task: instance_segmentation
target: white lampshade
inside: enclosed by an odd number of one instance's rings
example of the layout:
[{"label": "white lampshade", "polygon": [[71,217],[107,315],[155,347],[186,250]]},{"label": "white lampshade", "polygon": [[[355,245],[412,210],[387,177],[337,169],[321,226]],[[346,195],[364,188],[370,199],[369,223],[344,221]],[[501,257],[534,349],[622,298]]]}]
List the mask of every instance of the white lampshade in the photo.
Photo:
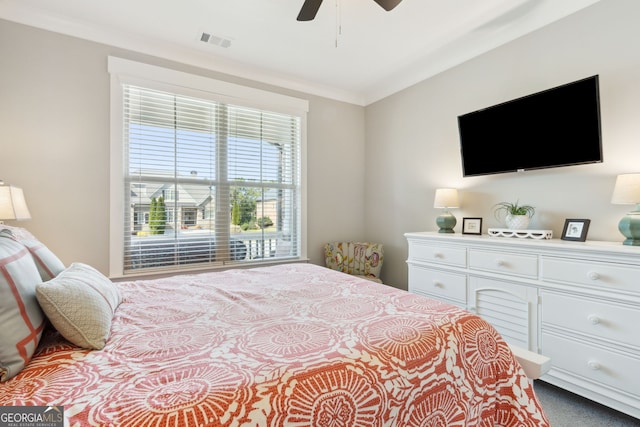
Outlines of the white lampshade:
[{"label": "white lampshade", "polygon": [[632,174],[626,174],[618,175],[616,181],[611,201],[612,204],[636,204],[640,203],[640,173],[634,173]]},{"label": "white lampshade", "polygon": [[0,185],[0,220],[25,220],[31,218],[26,203],[22,189],[8,185]]},{"label": "white lampshade", "polygon": [[434,201],[434,208],[459,208],[459,202],[458,193],[457,189],[447,188],[441,189],[436,189]]}]

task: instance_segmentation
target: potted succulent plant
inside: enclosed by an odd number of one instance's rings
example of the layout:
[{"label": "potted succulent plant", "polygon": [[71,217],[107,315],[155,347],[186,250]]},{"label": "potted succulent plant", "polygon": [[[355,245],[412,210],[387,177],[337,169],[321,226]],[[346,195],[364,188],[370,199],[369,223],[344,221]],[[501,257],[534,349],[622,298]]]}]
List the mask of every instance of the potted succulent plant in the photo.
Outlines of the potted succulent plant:
[{"label": "potted succulent plant", "polygon": [[499,220],[504,220],[505,224],[508,229],[524,229],[528,228],[531,217],[535,214],[535,207],[528,205],[520,205],[518,200],[514,203],[508,202],[501,202],[495,205],[494,206],[494,216]]}]

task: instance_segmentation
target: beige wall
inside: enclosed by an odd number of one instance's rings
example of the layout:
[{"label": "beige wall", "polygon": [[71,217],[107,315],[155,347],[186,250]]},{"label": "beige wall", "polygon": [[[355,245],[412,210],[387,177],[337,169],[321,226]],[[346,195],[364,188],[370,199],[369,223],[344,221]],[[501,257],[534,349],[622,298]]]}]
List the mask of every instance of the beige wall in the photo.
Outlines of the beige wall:
[{"label": "beige wall", "polygon": [[[433,196],[437,187],[456,187],[460,189],[462,208],[454,211],[459,221],[455,231],[460,232],[461,217],[484,217],[483,229],[502,226],[493,217],[491,208],[496,202],[521,200],[538,208],[531,228],[552,229],[555,236],[560,236],[565,218],[590,218],[592,223],[587,237],[597,240],[623,241],[617,229],[618,220],[633,207],[611,205],[610,200],[616,174],[640,171],[640,31],[640,2],[633,0],[603,0],[594,6],[367,107],[366,112],[367,155],[366,186],[366,228],[368,237],[385,243],[385,263],[382,276],[385,281],[404,288],[407,280],[405,231],[436,231],[435,219],[439,212],[433,208]],[[604,163],[482,177],[462,178],[457,123],[457,115],[595,74],[600,76]],[[536,147],[517,147],[523,156]]]},{"label": "beige wall", "polygon": [[[621,241],[616,222],[632,207],[609,204],[616,174],[640,170],[640,49],[636,46],[640,36],[640,3],[635,0],[602,0],[596,5],[365,108],[250,82],[0,20],[0,178],[24,188],[33,219],[22,223],[60,255],[64,262],[83,261],[108,271],[108,163],[109,83],[105,59],[111,54],[309,99],[308,135],[308,198],[309,250],[312,262],[322,264],[321,245],[327,240],[370,239],[385,243],[385,262],[381,278],[387,283],[406,289],[406,231],[435,230],[435,219],[439,212],[432,207],[435,188],[452,185],[461,189],[462,208],[454,211],[461,224],[461,217],[484,217],[484,228],[500,226],[491,214],[491,206],[500,201],[517,199],[536,206],[538,211],[532,226],[552,230],[558,237],[566,218],[591,218],[590,239]],[[604,159],[601,164],[484,177],[462,178],[456,119],[457,115],[594,74],[600,74]],[[536,147],[520,147],[523,154]]]},{"label": "beige wall", "polygon": [[[107,72],[107,56],[113,55],[278,92],[309,100],[307,157],[308,217],[308,245],[311,261],[318,264],[324,263],[322,245],[327,240],[364,238],[364,224],[361,213],[364,209],[364,107],[279,89],[142,55],[103,45],[0,20],[0,179],[23,188],[33,220],[8,224],[26,227],[44,242],[67,264],[76,261],[89,263],[103,272],[108,273],[109,179],[109,76]],[[343,214],[347,208],[358,214]]]}]

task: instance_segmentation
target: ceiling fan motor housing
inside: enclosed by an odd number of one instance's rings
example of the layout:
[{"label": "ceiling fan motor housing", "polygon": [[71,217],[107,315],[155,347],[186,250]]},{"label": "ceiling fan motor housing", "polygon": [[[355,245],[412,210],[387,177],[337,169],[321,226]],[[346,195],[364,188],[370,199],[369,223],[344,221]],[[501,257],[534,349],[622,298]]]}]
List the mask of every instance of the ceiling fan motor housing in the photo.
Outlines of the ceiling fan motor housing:
[{"label": "ceiling fan motor housing", "polygon": [[[322,0],[305,0],[297,18],[298,21],[310,21],[314,19],[318,11],[321,4],[322,4]],[[394,9],[402,0],[373,0],[380,6],[387,11]]]}]

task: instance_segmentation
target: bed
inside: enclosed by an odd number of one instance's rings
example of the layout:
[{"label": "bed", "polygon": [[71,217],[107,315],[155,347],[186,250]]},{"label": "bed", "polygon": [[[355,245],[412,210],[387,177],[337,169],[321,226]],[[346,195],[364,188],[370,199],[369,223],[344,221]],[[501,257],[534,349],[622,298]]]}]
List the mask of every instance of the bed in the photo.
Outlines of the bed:
[{"label": "bed", "polygon": [[54,287],[73,282],[67,271],[81,269],[80,277],[96,279],[90,283],[80,280],[72,285],[92,287],[94,281],[112,289],[105,294],[107,325],[105,336],[94,345],[102,349],[83,348],[69,341],[47,320],[30,360],[14,375],[0,383],[0,406],[63,406],[65,423],[71,426],[443,426],[549,426],[531,385],[505,342],[493,328],[474,314],[441,302],[311,264],[300,263],[168,277],[154,280],[111,282],[86,265],[76,263],[50,275]]}]

